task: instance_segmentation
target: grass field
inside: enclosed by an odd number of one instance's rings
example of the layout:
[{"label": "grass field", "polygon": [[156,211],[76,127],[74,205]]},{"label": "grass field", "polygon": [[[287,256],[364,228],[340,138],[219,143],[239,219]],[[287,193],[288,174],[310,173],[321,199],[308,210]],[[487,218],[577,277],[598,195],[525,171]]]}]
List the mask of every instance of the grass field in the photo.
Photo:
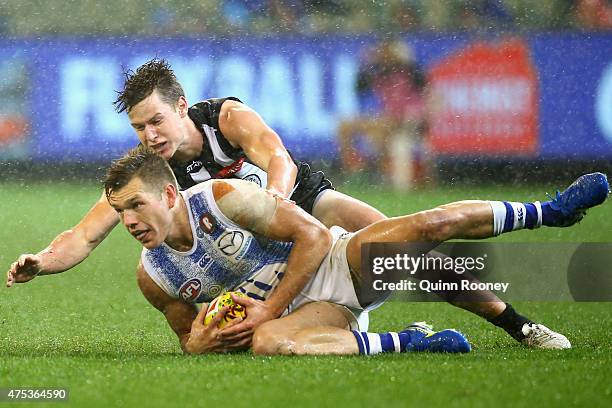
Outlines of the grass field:
[{"label": "grass field", "polygon": [[[527,350],[485,321],[445,304],[390,302],[371,314],[371,331],[396,330],[412,320],[427,320],[439,327],[457,327],[467,334],[475,348],[470,355],[403,354],[368,357],[266,358],[243,354],[219,356],[182,356],[177,341],[160,314],[146,303],[136,287],[133,271],[139,255],[139,244],[118,227],[87,261],[67,273],[38,279],[11,289],[0,288],[0,388],[29,387],[69,387],[69,405],[93,407],[124,406],[304,406],[470,406],[610,406],[612,402],[611,303],[515,303],[517,309],[567,335],[575,347],[564,352]],[[45,184],[25,186],[0,183],[0,268],[4,271],[19,253],[40,250],[59,232],[76,223],[100,194],[95,185]],[[463,198],[542,200],[545,190],[537,187],[512,190],[503,187],[462,189],[454,187],[403,194],[347,186],[344,190],[375,205],[392,216]],[[502,237],[505,241],[524,242],[551,241],[572,242],[589,241],[612,242],[612,205],[608,204],[593,211],[579,226],[562,230],[544,229],[534,232],[520,232]]]}]

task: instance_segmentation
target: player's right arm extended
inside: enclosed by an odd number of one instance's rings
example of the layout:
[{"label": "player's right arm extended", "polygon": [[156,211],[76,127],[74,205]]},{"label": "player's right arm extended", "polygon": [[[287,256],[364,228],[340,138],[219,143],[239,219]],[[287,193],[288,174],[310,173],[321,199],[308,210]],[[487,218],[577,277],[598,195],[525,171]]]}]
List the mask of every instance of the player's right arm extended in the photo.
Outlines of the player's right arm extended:
[{"label": "player's right arm extended", "polygon": [[7,274],[7,286],[11,287],[15,283],[21,283],[29,281],[38,275],[52,274],[62,272],[71,268],[83,261],[111,231],[119,223],[119,218],[116,212],[109,204],[104,194],[76,226],[59,234],[45,249],[36,254],[22,254],[11,266]]}]

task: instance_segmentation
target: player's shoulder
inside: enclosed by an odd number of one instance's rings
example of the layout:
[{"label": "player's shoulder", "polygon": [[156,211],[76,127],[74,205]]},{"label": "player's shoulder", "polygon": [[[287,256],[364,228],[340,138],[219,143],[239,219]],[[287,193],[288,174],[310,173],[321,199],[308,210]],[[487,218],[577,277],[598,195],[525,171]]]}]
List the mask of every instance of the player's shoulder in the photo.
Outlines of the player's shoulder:
[{"label": "player's shoulder", "polygon": [[260,190],[259,186],[253,182],[237,178],[230,178],[226,179],[220,179],[212,180],[212,184],[211,188],[214,198],[217,200],[231,192],[236,191],[242,194],[252,194],[254,190]]},{"label": "player's shoulder", "polygon": [[205,99],[193,105],[189,108],[195,110],[210,111],[218,111],[224,106],[235,106],[243,103],[239,98],[232,96],[227,97],[211,98]]},{"label": "player's shoulder", "polygon": [[244,106],[238,98],[231,96],[227,97],[219,98],[209,98],[192,105],[189,109],[189,116],[197,125],[205,124],[220,130],[220,121],[225,125],[226,119],[231,111],[239,107]]},{"label": "player's shoulder", "polygon": [[214,181],[212,178],[211,180],[207,180],[194,185],[182,191],[182,192],[187,200],[192,197],[196,195],[201,195],[206,194],[207,191],[210,191]]},{"label": "player's shoulder", "polygon": [[212,179],[197,184],[183,191],[187,200],[195,195],[206,195],[210,192],[215,200],[216,200],[233,191],[237,191],[243,193],[251,193],[255,190],[260,190],[261,188],[256,184],[252,182],[236,178],[229,178],[225,179]]}]

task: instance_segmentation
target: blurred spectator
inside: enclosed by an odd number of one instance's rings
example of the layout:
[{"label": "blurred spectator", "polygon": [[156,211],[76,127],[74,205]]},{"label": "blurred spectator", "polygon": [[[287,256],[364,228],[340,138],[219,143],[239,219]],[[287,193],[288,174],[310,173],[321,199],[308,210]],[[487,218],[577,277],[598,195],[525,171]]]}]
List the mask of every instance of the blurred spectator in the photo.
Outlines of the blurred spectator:
[{"label": "blurred spectator", "polygon": [[231,28],[249,29],[252,22],[258,13],[266,13],[268,0],[222,0],[220,9],[225,21]]},{"label": "blurred spectator", "polygon": [[306,12],[304,2],[300,0],[269,0],[270,14],[277,22],[278,29],[282,31],[303,31],[304,27]]},{"label": "blurred spectator", "polygon": [[176,11],[172,8],[166,5],[162,5],[153,9],[150,15],[150,32],[157,35],[177,35],[177,22]]},{"label": "blurred spectator", "polygon": [[577,0],[575,5],[576,23],[580,28],[599,30],[612,28],[612,6],[610,0]]},{"label": "blurred spectator", "polygon": [[339,126],[338,135],[343,168],[348,172],[365,169],[373,170],[382,176],[390,177],[397,188],[422,179],[422,163],[421,138],[425,125],[425,99],[426,81],[424,73],[414,60],[411,49],[404,42],[393,40],[385,40],[365,58],[359,72],[356,87],[362,102],[362,116],[342,121]]},{"label": "blurred spectator", "polygon": [[391,13],[391,24],[396,32],[404,32],[417,30],[421,28],[421,16],[420,16],[417,8],[413,5],[407,2],[402,1],[394,4],[390,7]]},{"label": "blurred spectator", "polygon": [[467,30],[473,31],[480,30],[493,30],[506,29],[511,27],[513,23],[513,17],[502,0],[463,0],[457,3],[456,19],[457,23],[456,29]]},{"label": "blurred spectator", "polygon": [[167,34],[176,35],[210,32],[229,34],[252,33],[262,34],[293,33],[315,34],[331,32],[352,33],[393,33],[417,30],[447,31],[516,28],[522,30],[570,29],[575,25],[589,29],[605,29],[610,27],[610,0],[448,0],[442,1],[420,0],[379,0],[365,1],[343,0],[150,0],[141,2],[118,0],[103,2],[92,0],[22,0],[0,2],[0,13],[6,20],[0,23],[0,31],[12,36],[92,34],[119,35],[125,34],[152,35]]}]

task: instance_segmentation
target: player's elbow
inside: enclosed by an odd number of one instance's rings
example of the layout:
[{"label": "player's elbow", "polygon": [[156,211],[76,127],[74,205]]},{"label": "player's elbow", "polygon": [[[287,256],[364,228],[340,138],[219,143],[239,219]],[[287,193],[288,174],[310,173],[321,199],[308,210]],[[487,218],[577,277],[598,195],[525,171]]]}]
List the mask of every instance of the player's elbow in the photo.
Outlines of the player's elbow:
[{"label": "player's elbow", "polygon": [[297,166],[287,151],[283,149],[284,151],[284,157],[285,159],[288,172],[295,175],[297,174],[298,170]]},{"label": "player's elbow", "polygon": [[85,227],[79,224],[71,229],[69,229],[63,232],[55,239],[55,243],[64,243],[74,248],[81,248],[93,246],[94,247],[98,244],[100,240]]},{"label": "player's elbow", "polygon": [[326,254],[331,248],[333,242],[333,238],[330,230],[321,224],[318,224],[314,227],[309,229],[308,240],[308,246],[314,249],[319,253]]}]

